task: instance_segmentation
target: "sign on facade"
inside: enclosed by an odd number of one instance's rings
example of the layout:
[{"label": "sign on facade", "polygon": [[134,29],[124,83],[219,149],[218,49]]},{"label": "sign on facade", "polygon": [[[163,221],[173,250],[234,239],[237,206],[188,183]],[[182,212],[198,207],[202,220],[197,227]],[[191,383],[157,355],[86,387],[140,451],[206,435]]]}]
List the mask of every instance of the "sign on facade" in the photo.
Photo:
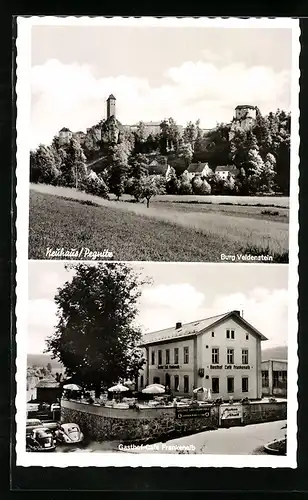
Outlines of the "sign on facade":
[{"label": "sign on facade", "polygon": [[233,405],[227,404],[229,405],[221,405],[219,410],[219,414],[220,420],[236,419],[240,419],[242,421],[243,416],[242,405]]},{"label": "sign on facade", "polygon": [[176,407],[176,418],[188,418],[199,417],[210,418],[211,416],[211,409],[210,405],[205,407]]}]

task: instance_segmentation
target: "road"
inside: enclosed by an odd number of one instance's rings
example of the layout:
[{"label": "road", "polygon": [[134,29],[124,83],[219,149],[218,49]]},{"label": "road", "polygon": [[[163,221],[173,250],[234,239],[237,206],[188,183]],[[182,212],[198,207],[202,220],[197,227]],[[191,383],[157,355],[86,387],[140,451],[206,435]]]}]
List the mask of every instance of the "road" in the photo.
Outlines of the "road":
[{"label": "road", "polygon": [[281,428],[285,426],[286,421],[271,422],[230,428],[204,432],[174,439],[164,443],[158,443],[133,449],[129,447],[123,449],[123,444],[116,441],[99,443],[97,442],[91,442],[78,447],[60,446],[57,448],[57,452],[98,452],[102,453],[106,452],[135,453],[180,453],[186,452],[176,447],[186,447],[187,453],[200,454],[235,455],[248,455],[265,454],[262,446],[275,439],[279,439],[285,437],[286,429]]}]

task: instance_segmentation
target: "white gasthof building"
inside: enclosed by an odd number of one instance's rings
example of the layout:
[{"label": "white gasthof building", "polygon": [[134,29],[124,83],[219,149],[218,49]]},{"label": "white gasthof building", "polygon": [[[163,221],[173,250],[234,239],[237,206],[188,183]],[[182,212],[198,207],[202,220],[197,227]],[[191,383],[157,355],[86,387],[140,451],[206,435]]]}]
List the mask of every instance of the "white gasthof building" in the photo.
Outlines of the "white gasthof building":
[{"label": "white gasthof building", "polygon": [[192,395],[193,388],[202,387],[211,389],[213,399],[219,398],[239,400],[247,397],[251,399],[260,399],[262,395],[261,352],[261,341],[268,339],[241,316],[240,311],[232,311],[223,314],[191,322],[186,324],[178,323],[172,327],[162,330],[145,334],[140,345],[144,352],[146,363],[140,373],[138,383],[140,389],[152,383],[160,383],[169,387],[175,395]]}]

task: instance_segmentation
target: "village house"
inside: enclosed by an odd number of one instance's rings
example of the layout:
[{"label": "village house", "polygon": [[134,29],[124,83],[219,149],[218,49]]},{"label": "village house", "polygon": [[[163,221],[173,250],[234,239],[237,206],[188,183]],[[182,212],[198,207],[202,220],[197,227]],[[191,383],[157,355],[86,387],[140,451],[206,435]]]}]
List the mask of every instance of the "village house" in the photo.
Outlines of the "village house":
[{"label": "village house", "polygon": [[263,395],[268,396],[274,396],[287,397],[287,372],[288,364],[287,360],[275,359],[271,359],[261,362],[262,372],[262,391]]},{"label": "village house", "polygon": [[238,174],[238,169],[233,165],[227,166],[229,165],[225,166],[217,166],[215,169],[215,174],[222,180],[226,180],[230,177],[236,178]]},{"label": "village house", "polygon": [[261,364],[261,341],[268,340],[265,336],[245,320],[239,311],[234,310],[230,312],[185,324],[178,322],[175,326],[162,330],[145,334],[140,345],[143,351],[146,362],[139,376],[138,384],[140,389],[150,384],[159,383],[169,387],[175,395],[188,395],[192,393],[193,389],[201,386],[211,390],[213,399],[219,398],[239,400],[246,397],[250,399],[260,399],[262,395]]},{"label": "village house", "polygon": [[195,163],[191,163],[186,171],[188,176],[189,180],[192,180],[195,176],[206,177],[212,172],[210,168],[207,163],[202,162],[199,162]]},{"label": "village house", "polygon": [[170,174],[171,169],[170,165],[167,164],[167,162],[162,162],[155,159],[148,164],[148,171],[149,175],[160,175],[166,178],[167,179],[169,174]]},{"label": "village house", "polygon": [[56,381],[54,377],[49,377],[41,380],[37,383],[36,388],[37,395],[36,397],[38,401],[48,403],[54,403],[57,399],[61,397],[62,391],[60,383]]}]

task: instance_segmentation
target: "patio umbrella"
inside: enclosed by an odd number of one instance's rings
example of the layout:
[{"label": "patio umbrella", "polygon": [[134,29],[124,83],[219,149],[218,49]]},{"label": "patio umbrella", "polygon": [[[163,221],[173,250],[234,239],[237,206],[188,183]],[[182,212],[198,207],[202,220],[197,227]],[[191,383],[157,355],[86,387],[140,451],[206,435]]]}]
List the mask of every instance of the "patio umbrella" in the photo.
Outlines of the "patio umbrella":
[{"label": "patio umbrella", "polygon": [[67,390],[76,391],[81,391],[82,389],[81,387],[75,384],[68,384],[63,386],[63,389]]},{"label": "patio umbrella", "polygon": [[161,384],[155,383],[151,384],[150,384],[146,387],[154,387],[152,386],[156,387],[160,387],[164,389],[165,389],[165,386]]},{"label": "patio umbrella", "polygon": [[158,385],[154,384],[150,386],[148,386],[142,390],[142,393],[149,394],[160,394],[165,393],[165,389],[163,386],[156,384]]},{"label": "patio umbrella", "polygon": [[197,387],[199,388],[195,388],[193,391],[193,393],[204,393],[208,392],[208,389],[207,389],[203,387]]},{"label": "patio umbrella", "polygon": [[129,391],[129,388],[121,384],[118,384],[108,389],[108,391],[113,392],[118,392],[118,393],[122,392]]}]

